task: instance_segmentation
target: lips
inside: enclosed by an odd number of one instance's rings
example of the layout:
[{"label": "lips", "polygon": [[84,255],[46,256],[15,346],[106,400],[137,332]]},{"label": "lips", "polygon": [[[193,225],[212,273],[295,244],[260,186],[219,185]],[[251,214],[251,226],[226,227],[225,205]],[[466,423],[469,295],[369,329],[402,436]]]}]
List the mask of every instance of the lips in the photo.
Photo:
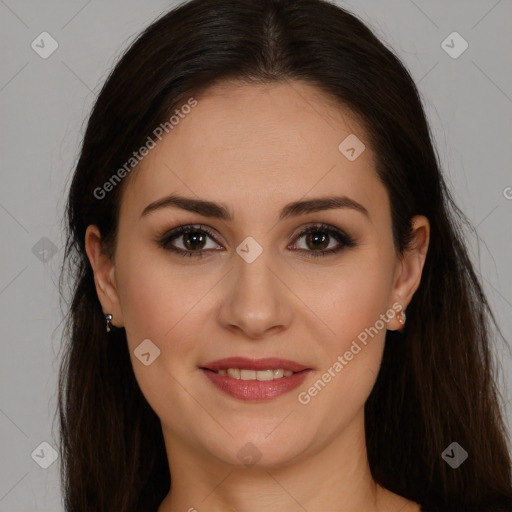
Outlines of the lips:
[{"label": "lips", "polygon": [[279,397],[301,385],[313,369],[294,361],[277,358],[252,359],[240,357],[232,357],[214,361],[201,366],[200,369],[210,382],[223,393],[240,400],[247,401],[264,401]]},{"label": "lips", "polygon": [[306,366],[294,361],[277,358],[252,359],[241,357],[230,357],[210,362],[201,366],[201,368],[215,371],[233,368],[258,371],[261,370],[270,370],[279,369],[291,371],[295,373],[300,372],[309,368]]}]

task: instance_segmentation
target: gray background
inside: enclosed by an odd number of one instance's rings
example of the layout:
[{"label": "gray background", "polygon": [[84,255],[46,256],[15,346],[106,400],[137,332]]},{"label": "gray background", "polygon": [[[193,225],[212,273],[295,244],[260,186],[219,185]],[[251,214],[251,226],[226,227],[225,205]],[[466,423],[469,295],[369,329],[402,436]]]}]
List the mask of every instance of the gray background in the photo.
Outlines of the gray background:
[{"label": "gray background", "polygon": [[[48,448],[37,448],[44,441],[57,448],[58,423],[54,418],[62,316],[56,287],[63,249],[61,218],[70,177],[76,159],[86,119],[98,90],[120,53],[149,22],[176,3],[163,1],[77,0],[70,1],[0,0],[1,73],[0,78],[1,135],[0,228],[0,344],[0,511],[62,511],[58,467],[60,459],[45,470],[30,456],[36,448],[48,458]],[[355,0],[338,4],[361,16],[405,62],[419,86],[432,127],[445,174],[456,200],[477,229],[469,239],[471,253],[505,337],[512,340],[512,232],[510,226],[512,213],[512,190],[512,106],[512,30],[512,2],[508,0],[393,0]],[[495,352],[504,363],[500,381],[509,424],[511,419],[511,355],[501,343]],[[42,59],[30,45],[44,31],[49,32],[60,46],[48,59]],[[470,44],[467,50],[455,60],[440,45],[455,30]]]}]

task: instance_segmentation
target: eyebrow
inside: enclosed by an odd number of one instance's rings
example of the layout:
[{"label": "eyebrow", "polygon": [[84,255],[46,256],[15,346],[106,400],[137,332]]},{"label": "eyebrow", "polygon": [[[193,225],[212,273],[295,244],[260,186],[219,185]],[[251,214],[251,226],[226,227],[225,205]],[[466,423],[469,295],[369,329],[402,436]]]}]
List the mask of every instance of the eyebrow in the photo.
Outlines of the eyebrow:
[{"label": "eyebrow", "polygon": [[[228,207],[223,204],[202,199],[190,198],[173,194],[151,203],[145,207],[141,214],[141,218],[155,211],[165,208],[173,207],[200,214],[202,216],[215,218],[227,221],[233,220],[234,216]],[[327,196],[312,199],[295,201],[287,204],[282,208],[279,217],[279,221],[292,217],[325,210],[345,208],[355,210],[363,214],[369,218],[369,214],[367,210],[364,206],[352,199],[346,196]]]}]

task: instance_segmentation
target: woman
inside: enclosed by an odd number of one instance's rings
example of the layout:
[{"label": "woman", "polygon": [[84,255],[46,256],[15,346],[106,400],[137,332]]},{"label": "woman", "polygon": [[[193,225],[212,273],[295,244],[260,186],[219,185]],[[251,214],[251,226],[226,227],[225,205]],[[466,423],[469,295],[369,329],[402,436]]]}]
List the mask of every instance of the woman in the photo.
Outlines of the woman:
[{"label": "woman", "polygon": [[60,380],[60,409],[65,502],[68,511],[129,511],[324,510],[341,512],[512,511],[510,459],[491,360],[492,315],[459,233],[464,217],[454,205],[442,177],[417,89],[402,63],[355,16],[322,0],[192,0],[161,17],[143,32],[114,68],[93,108],[69,194],[67,259],[75,284]]}]

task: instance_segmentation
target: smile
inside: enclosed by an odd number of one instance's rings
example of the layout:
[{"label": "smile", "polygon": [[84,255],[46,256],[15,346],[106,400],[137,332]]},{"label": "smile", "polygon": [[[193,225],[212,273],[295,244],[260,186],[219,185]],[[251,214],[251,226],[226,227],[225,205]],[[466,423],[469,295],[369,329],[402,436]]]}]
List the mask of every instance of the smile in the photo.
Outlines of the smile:
[{"label": "smile", "polygon": [[217,374],[222,375],[227,375],[232,378],[242,380],[247,380],[269,381],[291,376],[295,373],[290,370],[278,369],[256,370],[233,368],[226,369],[220,369],[216,371]]}]

